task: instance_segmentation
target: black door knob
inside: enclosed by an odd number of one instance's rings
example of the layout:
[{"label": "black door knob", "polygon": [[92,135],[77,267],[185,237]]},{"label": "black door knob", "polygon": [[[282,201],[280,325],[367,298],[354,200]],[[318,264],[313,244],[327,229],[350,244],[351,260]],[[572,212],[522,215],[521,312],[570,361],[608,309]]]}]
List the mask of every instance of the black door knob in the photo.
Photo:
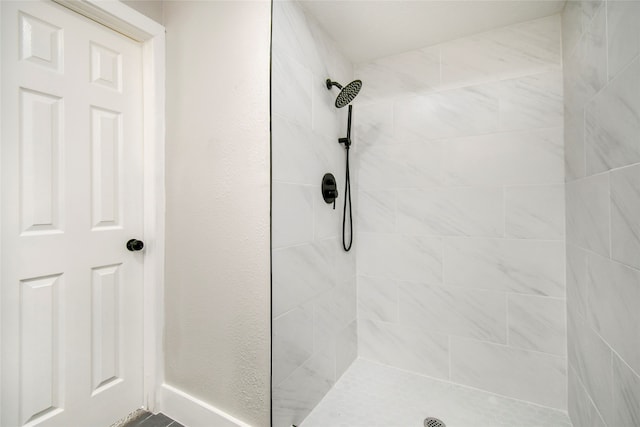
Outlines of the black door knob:
[{"label": "black door knob", "polygon": [[136,239],[130,239],[126,244],[127,249],[130,251],[139,251],[143,249],[145,244],[141,241]]}]

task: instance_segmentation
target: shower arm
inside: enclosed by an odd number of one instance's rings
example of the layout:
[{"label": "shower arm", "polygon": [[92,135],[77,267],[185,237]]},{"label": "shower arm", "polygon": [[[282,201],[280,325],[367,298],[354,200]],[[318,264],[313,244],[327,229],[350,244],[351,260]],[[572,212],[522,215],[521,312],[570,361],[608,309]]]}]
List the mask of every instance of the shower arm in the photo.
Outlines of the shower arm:
[{"label": "shower arm", "polygon": [[347,137],[345,138],[339,138],[338,140],[340,144],[344,143],[346,149],[349,149],[351,144],[351,140],[350,136],[351,132],[351,127],[352,109],[352,105],[348,105],[348,114],[347,133]]}]

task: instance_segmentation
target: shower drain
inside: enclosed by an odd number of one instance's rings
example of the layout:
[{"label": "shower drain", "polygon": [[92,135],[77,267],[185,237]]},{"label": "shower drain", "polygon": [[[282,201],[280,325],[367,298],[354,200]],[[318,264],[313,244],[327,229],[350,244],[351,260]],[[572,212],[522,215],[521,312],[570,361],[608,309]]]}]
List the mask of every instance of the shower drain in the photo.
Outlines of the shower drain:
[{"label": "shower drain", "polygon": [[430,417],[429,417],[424,420],[424,427],[446,427],[445,423],[440,420],[436,418]]}]

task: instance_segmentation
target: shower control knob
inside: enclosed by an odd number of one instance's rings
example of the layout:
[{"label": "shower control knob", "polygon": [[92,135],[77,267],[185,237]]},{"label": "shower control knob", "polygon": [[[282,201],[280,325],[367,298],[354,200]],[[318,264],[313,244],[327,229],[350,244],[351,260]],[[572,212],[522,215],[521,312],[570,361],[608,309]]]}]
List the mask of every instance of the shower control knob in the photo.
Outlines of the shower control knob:
[{"label": "shower control knob", "polygon": [[142,241],[135,239],[131,239],[126,243],[126,247],[128,250],[133,252],[140,251],[144,248],[144,244]]}]

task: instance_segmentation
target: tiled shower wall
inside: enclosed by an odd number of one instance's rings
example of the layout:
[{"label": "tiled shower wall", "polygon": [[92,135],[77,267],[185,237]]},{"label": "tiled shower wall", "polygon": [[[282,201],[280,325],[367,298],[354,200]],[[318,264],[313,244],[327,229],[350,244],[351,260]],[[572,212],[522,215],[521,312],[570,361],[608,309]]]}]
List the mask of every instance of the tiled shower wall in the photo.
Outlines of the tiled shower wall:
[{"label": "tiled shower wall", "polygon": [[[343,83],[351,81],[353,72],[351,64],[341,56],[339,49],[295,3],[287,1],[273,1],[272,76],[272,221],[273,386],[272,391],[274,427],[286,427],[300,423],[357,356],[355,260],[354,252],[344,253],[341,242],[342,211],[339,207],[343,196],[345,152],[336,140],[346,132],[346,110],[338,110],[333,106],[338,91],[329,91],[324,84],[328,77]],[[321,179],[326,172],[332,172],[338,180],[340,197],[335,210],[323,201],[320,189]]]},{"label": "tiled shower wall", "polygon": [[640,1],[568,1],[562,16],[565,75],[565,159],[566,163],[568,352],[569,368],[569,412],[575,426],[640,427]]},{"label": "tiled shower wall", "polygon": [[357,221],[358,345],[359,357],[556,408],[566,408],[566,365],[564,229],[563,104],[560,16],[553,16],[358,65],[354,75],[363,80],[363,91],[355,105],[357,168],[359,176]]}]

